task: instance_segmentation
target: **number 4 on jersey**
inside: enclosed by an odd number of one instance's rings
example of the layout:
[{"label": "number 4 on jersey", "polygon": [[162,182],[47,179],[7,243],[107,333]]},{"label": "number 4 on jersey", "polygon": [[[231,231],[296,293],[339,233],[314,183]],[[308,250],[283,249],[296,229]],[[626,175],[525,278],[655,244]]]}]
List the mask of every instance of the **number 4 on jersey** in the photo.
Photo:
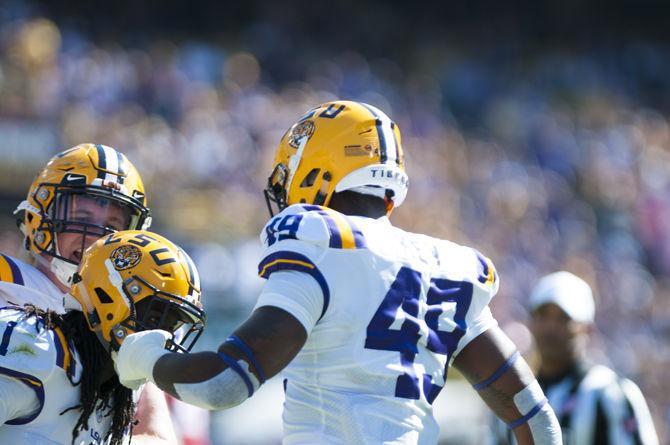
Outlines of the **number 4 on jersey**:
[{"label": "number 4 on jersey", "polygon": [[[442,387],[433,383],[431,376],[427,374],[418,375],[414,366],[414,360],[419,351],[418,344],[421,337],[419,312],[422,293],[420,272],[403,266],[399,271],[387,294],[367,327],[367,336],[364,348],[400,352],[401,363],[405,372],[397,378],[395,396],[410,399],[420,399],[420,382],[428,402],[432,403],[439,393]],[[445,279],[431,279],[430,284],[425,300],[427,307],[423,318],[427,327],[426,349],[434,353],[447,356],[447,365],[466,329],[465,317],[471,303],[473,287],[471,283],[454,281]],[[456,326],[451,332],[439,330],[439,319],[443,312],[443,305],[446,301],[455,303],[455,312],[452,320]],[[399,329],[390,329],[399,311],[402,311],[404,321]]]}]

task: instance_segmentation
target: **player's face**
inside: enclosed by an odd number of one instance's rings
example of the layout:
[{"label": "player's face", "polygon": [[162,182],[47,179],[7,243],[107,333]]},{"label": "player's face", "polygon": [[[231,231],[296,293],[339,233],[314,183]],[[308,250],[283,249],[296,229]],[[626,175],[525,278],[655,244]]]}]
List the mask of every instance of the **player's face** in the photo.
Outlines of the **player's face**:
[{"label": "player's face", "polygon": [[576,322],[569,317],[560,307],[554,304],[545,304],[536,309],[532,314],[531,321],[531,330],[534,336],[538,351],[543,360],[551,359],[561,361],[566,361],[571,360],[575,357],[585,335],[588,331],[588,327],[582,323]]},{"label": "player's face", "polygon": [[67,232],[71,229],[81,232],[83,228],[74,224],[70,227],[66,224],[65,231],[58,234],[58,246],[60,254],[64,257],[76,263],[81,261],[83,251],[101,237],[112,230],[119,231],[127,228],[129,219],[128,211],[118,204],[103,198],[80,195],[74,195],[69,198],[70,202],[67,208],[67,215],[61,215],[67,221],[89,224],[106,228],[107,230],[91,226],[86,227],[83,233]]},{"label": "player's face", "polygon": [[146,329],[161,329],[173,333],[183,324],[182,318],[175,308],[169,307],[166,302],[158,300],[150,301],[150,299],[144,299],[136,304],[137,317],[143,324]]}]

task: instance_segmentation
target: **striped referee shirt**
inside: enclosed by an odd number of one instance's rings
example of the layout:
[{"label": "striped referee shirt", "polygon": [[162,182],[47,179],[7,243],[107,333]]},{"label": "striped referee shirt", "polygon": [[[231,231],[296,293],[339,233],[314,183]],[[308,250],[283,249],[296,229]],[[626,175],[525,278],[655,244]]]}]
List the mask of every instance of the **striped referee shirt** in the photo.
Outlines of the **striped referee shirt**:
[{"label": "striped referee shirt", "polygon": [[[538,376],[538,381],[556,414],[562,429],[563,441],[565,445],[658,445],[659,441],[645,399],[636,384],[629,380],[618,376],[610,369],[601,365],[590,366],[585,363],[579,363],[560,378],[549,380]],[[512,432],[501,422],[497,420],[491,443],[497,445],[516,445]]]}]

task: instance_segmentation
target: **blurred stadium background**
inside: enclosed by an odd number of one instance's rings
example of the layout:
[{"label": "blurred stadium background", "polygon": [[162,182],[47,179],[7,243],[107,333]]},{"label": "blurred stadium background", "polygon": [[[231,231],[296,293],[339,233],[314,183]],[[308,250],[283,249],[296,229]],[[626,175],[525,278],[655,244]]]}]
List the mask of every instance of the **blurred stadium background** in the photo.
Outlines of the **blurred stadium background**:
[{"label": "blurred stadium background", "polygon": [[[495,1],[413,4],[409,2],[235,2],[99,2],[0,0],[0,251],[19,255],[19,237],[11,213],[48,157],[80,142],[104,143],[124,151],[143,174],[156,229],[189,250],[201,271],[210,323],[201,348],[213,348],[249,310],[262,283],[255,275],[260,253],[257,235],[268,217],[262,194],[275,146],[288,126],[310,106],[337,98],[367,101],[386,111],[401,127],[411,181],[408,201],[393,214],[396,225],[478,247],[495,261],[501,277],[501,289],[493,304],[494,315],[524,350],[530,348],[524,303],[535,279],[547,272],[565,268],[586,278],[597,291],[597,330],[592,343],[592,359],[608,364],[638,382],[649,401],[662,442],[667,444],[670,409],[670,48],[669,6],[665,1],[561,2],[504,5]],[[212,415],[212,444],[279,443],[281,392],[275,383],[245,409]],[[444,444],[483,443],[486,415],[470,391],[456,378],[436,407],[443,422]]]}]

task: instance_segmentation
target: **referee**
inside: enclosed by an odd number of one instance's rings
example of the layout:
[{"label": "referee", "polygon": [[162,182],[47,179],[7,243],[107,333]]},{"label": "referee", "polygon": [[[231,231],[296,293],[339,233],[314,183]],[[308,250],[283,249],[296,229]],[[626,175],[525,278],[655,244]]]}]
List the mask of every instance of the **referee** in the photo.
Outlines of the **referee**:
[{"label": "referee", "polygon": [[[538,380],[556,414],[562,429],[563,440],[565,445],[655,445],[659,443],[645,399],[636,384],[629,380],[618,376],[606,366],[590,364],[585,358],[585,347],[593,324],[595,308],[591,288],[584,280],[568,272],[557,272],[541,278],[530,296],[531,328],[541,362],[537,374]],[[492,444],[509,445],[514,444],[513,436],[502,423],[497,423],[494,429]]]}]

